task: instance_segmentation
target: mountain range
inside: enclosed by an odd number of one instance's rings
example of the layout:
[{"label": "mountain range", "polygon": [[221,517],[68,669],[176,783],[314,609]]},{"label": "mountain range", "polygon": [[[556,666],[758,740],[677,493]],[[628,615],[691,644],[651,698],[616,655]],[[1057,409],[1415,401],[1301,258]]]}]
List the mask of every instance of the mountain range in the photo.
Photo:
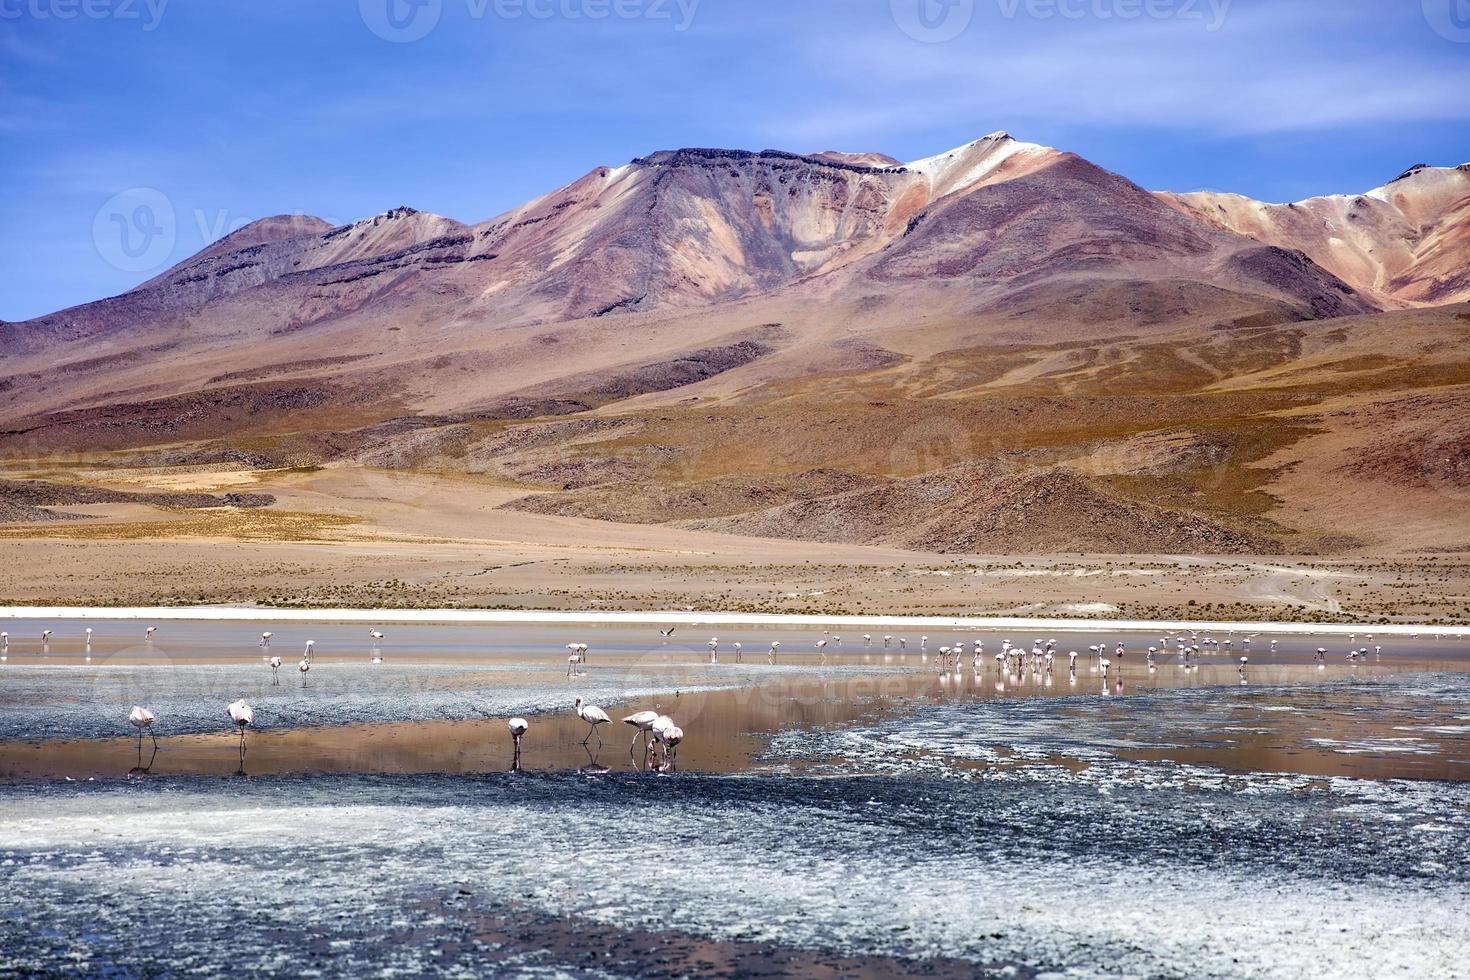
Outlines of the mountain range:
[{"label": "mountain range", "polygon": [[1232,194],[1151,192],[1074,154],[995,134],[908,164],[877,153],[673,149],[604,168],[479,225],[401,207],[342,227],[301,215],[257,220],[126,293],[21,323],[0,323],[0,447],[12,461],[113,454],[154,465],[357,466],[442,471],[513,483],[528,492],[507,506],[607,520],[679,524],[734,533],[883,543],[932,551],[1312,552],[1470,546],[1461,504],[1470,490],[1470,167],[1416,166],[1369,192],[1270,205]]}]

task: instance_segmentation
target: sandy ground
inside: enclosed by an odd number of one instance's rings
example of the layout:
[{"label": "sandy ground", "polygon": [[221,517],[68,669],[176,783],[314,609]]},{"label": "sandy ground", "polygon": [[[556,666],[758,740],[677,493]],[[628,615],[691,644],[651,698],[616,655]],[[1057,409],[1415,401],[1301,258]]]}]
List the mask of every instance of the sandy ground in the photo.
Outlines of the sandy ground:
[{"label": "sandy ground", "polygon": [[[1470,562],[1455,555],[1361,558],[1114,556],[942,556],[873,547],[764,539],[499,510],[498,505],[524,492],[451,476],[405,475],[358,468],[264,473],[247,486],[277,495],[277,505],[262,510],[169,511],[132,505],[94,505],[83,520],[0,526],[0,563],[6,570],[0,601],[10,605],[116,606],[228,604],[316,608],[433,608],[653,610],[821,615],[949,615],[1103,619],[1470,623]],[[213,476],[196,472],[176,477],[180,486],[217,492],[247,487],[238,471]]]}]

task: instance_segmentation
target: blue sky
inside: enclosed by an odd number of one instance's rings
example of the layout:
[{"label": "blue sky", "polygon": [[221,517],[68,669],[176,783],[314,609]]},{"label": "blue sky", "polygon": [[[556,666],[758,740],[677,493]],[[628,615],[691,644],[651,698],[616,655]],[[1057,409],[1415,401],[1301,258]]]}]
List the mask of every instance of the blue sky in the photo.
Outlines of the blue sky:
[{"label": "blue sky", "polygon": [[[344,222],[402,204],[477,222],[604,164],[679,145],[874,150],[913,160],[1002,128],[1022,138],[1075,151],[1150,188],[1231,190],[1274,201],[1369,189],[1418,161],[1451,166],[1470,159],[1470,0],[308,0],[0,0],[0,319],[21,319],[125,290],[246,221],[275,213],[305,212]],[[134,202],[140,193],[173,211],[164,250],[127,262],[103,242],[109,201]]]}]

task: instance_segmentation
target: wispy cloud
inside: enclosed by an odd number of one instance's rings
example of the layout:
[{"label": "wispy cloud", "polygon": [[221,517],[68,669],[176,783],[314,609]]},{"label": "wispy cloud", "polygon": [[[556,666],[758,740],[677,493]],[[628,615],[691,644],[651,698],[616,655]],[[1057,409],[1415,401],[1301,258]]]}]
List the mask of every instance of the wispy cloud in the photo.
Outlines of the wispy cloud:
[{"label": "wispy cloud", "polygon": [[797,112],[770,121],[770,136],[808,144],[873,138],[875,130],[890,131],[930,118],[985,118],[1016,127],[1026,122],[1179,130],[1215,136],[1248,136],[1380,123],[1470,119],[1470,59],[1459,45],[1424,46],[1411,32],[1426,29],[1415,17],[1402,24],[1403,37],[1371,27],[1363,11],[1284,5],[1231,10],[1218,30],[1209,30],[1206,22],[1166,19],[1134,21],[1086,19],[1037,22],[994,16],[982,20],[983,1],[967,34],[944,44],[918,44],[893,30],[871,29],[837,44],[830,38],[815,38],[798,51],[811,69],[831,82]]}]

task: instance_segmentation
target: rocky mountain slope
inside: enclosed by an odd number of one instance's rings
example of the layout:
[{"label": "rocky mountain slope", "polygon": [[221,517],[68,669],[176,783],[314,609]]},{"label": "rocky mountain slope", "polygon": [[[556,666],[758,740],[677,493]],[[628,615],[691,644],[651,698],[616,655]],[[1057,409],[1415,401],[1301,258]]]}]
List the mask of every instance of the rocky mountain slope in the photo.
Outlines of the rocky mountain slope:
[{"label": "rocky mountain slope", "polygon": [[1159,195],[1160,199],[1198,221],[1279,247],[1298,250],[1384,309],[1443,304],[1470,299],[1470,163],[1449,169],[1419,164],[1385,185],[1361,194],[1317,197],[1289,204],[1269,204],[1236,195],[1204,192]]},{"label": "rocky mountain slope", "polygon": [[[1343,534],[1343,515],[1367,515],[1299,479],[1320,453],[1341,473],[1388,452],[1368,438],[1331,441],[1346,417],[1364,432],[1395,432],[1391,404],[1413,392],[1424,417],[1453,421],[1464,383],[1465,314],[1450,302],[1467,297],[1467,169],[1417,168],[1370,194],[1270,206],[1225,195],[1152,193],[1075,155],[996,134],[909,164],[875,153],[674,149],[606,168],[475,226],[404,207],[339,228],[302,215],[256,221],[125,294],[0,329],[0,450],[11,462],[115,454],[170,465],[323,465],[434,469],[509,481],[549,492],[515,504],[542,513],[667,523],[753,534],[872,542],[924,549],[1259,550],[1361,547],[1430,532],[1434,498],[1401,498],[1419,515],[1378,516]],[[1403,477],[1432,493],[1459,479],[1459,428],[1441,425],[1452,462],[1435,478]]]}]

